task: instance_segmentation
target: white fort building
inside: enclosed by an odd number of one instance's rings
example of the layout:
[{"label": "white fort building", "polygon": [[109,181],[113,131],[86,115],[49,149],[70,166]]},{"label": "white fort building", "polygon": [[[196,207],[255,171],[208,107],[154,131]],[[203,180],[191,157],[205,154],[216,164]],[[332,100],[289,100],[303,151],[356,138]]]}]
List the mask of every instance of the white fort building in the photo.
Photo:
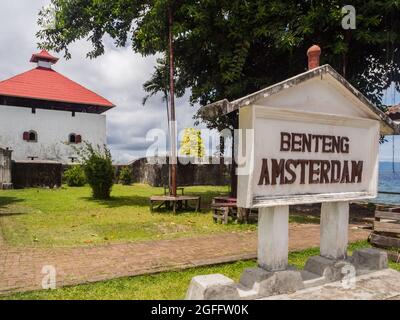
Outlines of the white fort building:
[{"label": "white fort building", "polygon": [[13,150],[13,159],[18,161],[35,160],[52,160],[64,163],[74,162],[77,156],[75,147],[85,140],[94,145],[104,145],[106,141],[106,119],[104,112],[115,106],[111,102],[71,80],[52,69],[52,65],[59,60],[44,50],[37,54],[33,54],[30,61],[37,64],[36,68],[0,82],[0,146]]}]

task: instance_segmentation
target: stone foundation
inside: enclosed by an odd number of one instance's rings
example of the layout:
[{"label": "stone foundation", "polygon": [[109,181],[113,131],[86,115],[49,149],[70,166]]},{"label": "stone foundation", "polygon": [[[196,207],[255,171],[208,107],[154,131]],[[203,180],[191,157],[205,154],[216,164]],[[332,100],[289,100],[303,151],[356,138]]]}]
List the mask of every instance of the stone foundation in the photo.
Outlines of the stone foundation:
[{"label": "stone foundation", "polygon": [[241,300],[256,299],[285,294],[290,294],[303,289],[317,286],[341,280],[345,277],[350,277],[369,273],[388,268],[388,264],[387,253],[381,250],[372,248],[367,248],[354,251],[353,255],[343,260],[337,259],[332,259],[320,256],[314,256],[309,258],[306,263],[304,270],[298,270],[289,266],[286,270],[276,271],[268,271],[259,267],[245,269],[238,284],[231,279],[220,274],[216,274],[194,277],[191,282],[185,299],[192,300],[221,300],[225,299],[236,300]]}]

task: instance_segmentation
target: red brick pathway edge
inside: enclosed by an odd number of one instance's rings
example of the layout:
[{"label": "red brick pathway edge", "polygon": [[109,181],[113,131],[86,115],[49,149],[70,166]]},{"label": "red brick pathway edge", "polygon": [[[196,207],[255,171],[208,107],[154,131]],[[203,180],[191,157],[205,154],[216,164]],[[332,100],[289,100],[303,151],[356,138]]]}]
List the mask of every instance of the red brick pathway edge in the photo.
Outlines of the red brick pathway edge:
[{"label": "red brick pathway edge", "polygon": [[[51,248],[27,247],[12,247],[0,243],[0,294],[6,294],[12,292],[38,290],[42,289],[42,280],[48,274],[49,266],[56,271],[56,283],[57,287],[100,281],[122,277],[140,275],[222,263],[255,258],[257,249],[257,232],[238,232],[236,233],[225,233],[206,236],[168,240],[160,240],[93,246],[87,247]],[[289,232],[290,240],[289,250],[296,251],[319,246],[319,225],[309,224],[290,224]],[[349,230],[349,242],[367,239],[370,232],[352,225]]]}]

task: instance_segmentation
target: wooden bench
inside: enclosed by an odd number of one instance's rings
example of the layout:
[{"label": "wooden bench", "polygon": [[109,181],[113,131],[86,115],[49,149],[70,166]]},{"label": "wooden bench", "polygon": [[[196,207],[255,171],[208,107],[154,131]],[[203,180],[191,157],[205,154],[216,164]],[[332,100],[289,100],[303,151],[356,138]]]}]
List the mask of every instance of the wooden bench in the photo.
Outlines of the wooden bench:
[{"label": "wooden bench", "polygon": [[[399,262],[400,254],[399,255],[400,247],[400,207],[377,206],[375,213],[375,219],[374,224],[373,231],[370,236],[370,242],[374,245],[384,248],[389,249],[388,255],[393,259]],[[393,252],[393,249],[397,250],[397,254]]]},{"label": "wooden bench", "polygon": [[236,219],[237,217],[237,207],[236,198],[222,197],[215,197],[212,201],[211,207],[213,211],[213,218],[214,222],[220,222],[226,225],[229,221],[229,217],[232,217],[232,219]]},{"label": "wooden bench", "polygon": [[[164,185],[164,193],[165,197],[167,194],[168,196],[170,191],[169,186]],[[178,187],[176,188],[178,193],[180,190],[181,192],[182,197],[184,194],[184,187]]]},{"label": "wooden bench", "polygon": [[188,210],[192,208],[189,205],[189,201],[194,201],[195,203],[195,210],[197,213],[200,209],[201,205],[201,197],[197,196],[183,196],[185,195],[173,197],[175,196],[172,196],[165,195],[163,196],[151,196],[150,199],[150,209],[153,213],[154,209],[154,204],[158,202],[160,203],[157,208],[161,208],[164,204],[165,206],[168,210],[170,210],[172,206],[172,209],[175,214],[177,209],[181,209],[183,208]]}]

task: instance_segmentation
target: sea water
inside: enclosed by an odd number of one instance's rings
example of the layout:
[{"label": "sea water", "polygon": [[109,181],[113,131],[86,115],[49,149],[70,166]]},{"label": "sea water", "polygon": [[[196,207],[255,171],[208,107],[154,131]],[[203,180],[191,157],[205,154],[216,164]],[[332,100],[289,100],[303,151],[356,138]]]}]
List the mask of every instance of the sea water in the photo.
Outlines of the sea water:
[{"label": "sea water", "polygon": [[396,204],[400,205],[400,165],[399,161],[394,163],[394,173],[393,170],[393,162],[379,162],[379,180],[378,191],[391,192],[395,193],[399,193],[399,194],[385,194],[379,193],[377,198],[372,201],[378,203]]}]

